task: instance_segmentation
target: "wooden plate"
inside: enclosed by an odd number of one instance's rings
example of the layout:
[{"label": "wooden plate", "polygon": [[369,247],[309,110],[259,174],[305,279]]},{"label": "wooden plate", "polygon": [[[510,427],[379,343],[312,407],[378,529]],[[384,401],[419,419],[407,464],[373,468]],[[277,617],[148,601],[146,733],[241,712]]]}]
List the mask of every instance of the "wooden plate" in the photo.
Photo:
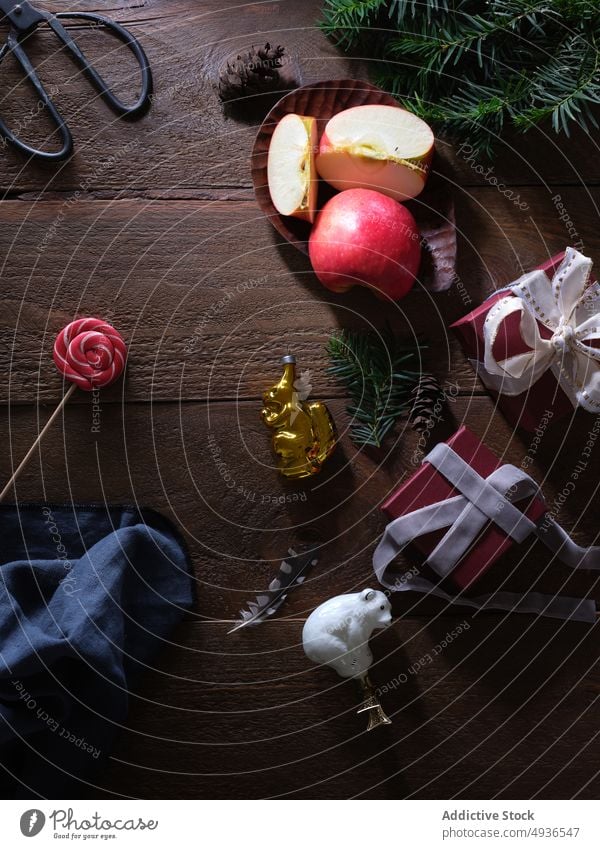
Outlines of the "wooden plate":
[{"label": "wooden plate", "polygon": [[[332,116],[347,108],[369,104],[399,106],[398,102],[384,91],[364,81],[343,79],[320,82],[298,88],[283,97],[269,112],[257,134],[252,153],[252,177],[256,198],[261,209],[282,237],[308,255],[308,240],[312,224],[292,217],[280,215],[273,205],[268,188],[267,171],[268,150],[273,132],[278,123],[288,112],[317,117],[319,137]],[[406,203],[417,221],[425,248],[419,278],[429,291],[436,292],[448,289],[455,278],[456,252],[456,230],[451,186],[452,182],[444,172],[446,167],[435,153],[431,169],[424,191],[416,198]],[[321,179],[319,183],[318,206],[319,210],[336,191]]]},{"label": "wooden plate", "polygon": [[[278,122],[289,112],[318,118],[318,132],[320,137],[328,120],[342,110],[361,105],[384,105],[399,106],[395,99],[380,89],[366,82],[352,79],[343,79],[319,82],[298,88],[281,98],[268,114],[257,134],[252,153],[252,176],[256,198],[261,209],[281,235],[301,251],[308,254],[308,240],[311,223],[279,214],[272,203],[267,183],[267,157],[272,134]],[[319,208],[336,191],[320,180],[319,191]]]}]

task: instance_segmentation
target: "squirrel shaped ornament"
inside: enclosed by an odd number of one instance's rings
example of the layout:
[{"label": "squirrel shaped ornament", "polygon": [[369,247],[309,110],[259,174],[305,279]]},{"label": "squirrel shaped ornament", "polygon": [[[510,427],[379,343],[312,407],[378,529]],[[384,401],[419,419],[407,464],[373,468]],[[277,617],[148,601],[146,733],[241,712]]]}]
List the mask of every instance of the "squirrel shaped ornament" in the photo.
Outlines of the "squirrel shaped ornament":
[{"label": "squirrel shaped ornament", "polygon": [[304,478],[318,473],[335,448],[337,437],[334,421],[326,405],[320,401],[307,401],[311,388],[308,373],[304,372],[300,378],[296,378],[296,358],[289,353],[281,359],[284,369],[280,380],[263,394],[262,422],[274,431],[272,439],[273,449],[277,458],[277,467],[281,474],[290,479]]}]

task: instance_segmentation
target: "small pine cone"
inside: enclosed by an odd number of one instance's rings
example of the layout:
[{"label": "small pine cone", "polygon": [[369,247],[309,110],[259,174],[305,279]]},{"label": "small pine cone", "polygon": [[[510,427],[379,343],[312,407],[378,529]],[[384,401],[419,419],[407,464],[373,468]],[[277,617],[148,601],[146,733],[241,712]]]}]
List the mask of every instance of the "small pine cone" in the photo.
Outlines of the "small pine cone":
[{"label": "small pine cone", "polygon": [[432,428],[434,424],[441,416],[445,396],[436,378],[430,374],[424,374],[411,392],[413,399],[409,415],[409,420],[411,425],[417,432],[422,433]]},{"label": "small pine cone", "polygon": [[272,47],[268,42],[263,47],[257,48],[253,46],[250,50],[236,54],[225,61],[219,73],[218,92],[220,97],[224,102],[294,87],[298,85],[291,67],[293,65],[284,47],[280,45]]}]

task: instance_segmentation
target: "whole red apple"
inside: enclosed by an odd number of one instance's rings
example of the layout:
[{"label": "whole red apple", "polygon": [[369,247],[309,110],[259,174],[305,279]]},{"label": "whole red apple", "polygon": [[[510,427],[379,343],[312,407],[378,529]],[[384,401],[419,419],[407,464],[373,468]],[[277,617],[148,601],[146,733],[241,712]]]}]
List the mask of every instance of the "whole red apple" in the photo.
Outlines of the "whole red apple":
[{"label": "whole red apple", "polygon": [[407,208],[397,201],[374,190],[355,188],[340,192],[330,199],[317,216],[309,237],[309,256],[316,275],[325,287],[335,292],[343,292],[356,285],[369,287],[382,296],[397,300],[406,295],[412,287],[420,265],[421,239],[414,217]]}]

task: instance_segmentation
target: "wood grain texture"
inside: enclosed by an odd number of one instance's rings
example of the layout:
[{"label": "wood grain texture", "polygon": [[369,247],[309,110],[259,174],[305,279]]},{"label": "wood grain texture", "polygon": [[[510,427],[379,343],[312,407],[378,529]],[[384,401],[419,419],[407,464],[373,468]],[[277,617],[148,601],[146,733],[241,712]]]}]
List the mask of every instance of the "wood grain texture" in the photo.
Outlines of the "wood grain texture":
[{"label": "wood grain texture", "polygon": [[134,696],[128,726],[105,774],[98,780],[98,788],[124,796],[194,798],[200,786],[207,798],[344,798],[349,795],[360,798],[594,798],[596,763],[590,750],[590,730],[598,704],[600,681],[597,654],[598,628],[554,624],[527,617],[487,616],[466,620],[462,617],[402,618],[373,642],[379,659],[372,672],[393,725],[369,734],[364,733],[364,717],[356,717],[356,693],[351,682],[343,682],[330,670],[313,668],[299,646],[302,622],[296,621],[226,636],[227,625],[184,625]]},{"label": "wood grain texture", "polygon": [[[57,50],[57,42],[47,33],[39,32],[27,47],[47,86],[58,88],[55,99],[74,133],[76,152],[70,165],[25,164],[21,156],[10,149],[3,150],[1,190],[14,196],[30,190],[106,190],[119,195],[125,190],[140,192],[152,187],[184,192],[209,186],[247,187],[251,185],[248,157],[265,109],[225,117],[214,86],[220,64],[228,54],[268,40],[282,43],[299,57],[305,83],[344,77],[368,78],[373,63],[344,56],[316,27],[322,0],[279,0],[275,2],[236,4],[231,15],[224,0],[141,0],[135,3],[119,0],[109,3],[62,0],[46,4],[54,11],[78,9],[106,13],[132,29],[143,42],[154,72],[155,93],[152,111],[140,121],[124,125],[95,96],[67,56]],[[588,184],[600,182],[600,160],[596,135],[576,130],[568,140],[545,127],[525,135],[515,134],[500,142],[494,162],[472,157],[467,145],[454,160],[462,185],[483,184],[493,176],[506,185]],[[2,67],[2,114],[32,142],[46,139],[50,126],[44,122],[34,95],[22,81],[15,64],[6,59]],[[137,85],[136,63],[99,31],[87,32],[78,27],[76,36],[91,59],[124,96]],[[440,155],[452,158],[453,144],[440,142]]]},{"label": "wood grain texture", "polygon": [[[130,343],[130,356],[125,392],[128,400],[212,400],[257,398],[272,381],[281,355],[290,347],[302,366],[313,370],[315,392],[330,397],[341,392],[328,374],[324,347],[331,333],[339,327],[381,327],[386,320],[406,336],[424,332],[431,344],[429,363],[441,380],[457,384],[461,392],[482,391],[448,327],[492,292],[575,241],[551,203],[548,191],[531,188],[522,190],[526,212],[493,189],[456,188],[459,246],[456,284],[447,292],[432,296],[418,287],[405,299],[382,310],[381,303],[364,290],[338,296],[323,288],[312,273],[308,259],[278,238],[253,200],[94,200],[76,198],[5,202],[0,207],[0,266],[4,294],[0,325],[0,373],[4,375],[0,398],[14,403],[59,400],[63,384],[48,358],[56,332],[78,314],[96,314],[112,322]],[[600,189],[563,188],[560,193],[578,237],[590,250],[595,245]],[[123,390],[114,388],[111,398]]]},{"label": "wood grain texture", "polygon": [[[355,591],[374,582],[370,557],[386,523],[379,505],[418,464],[427,448],[450,435],[463,420],[505,461],[523,467],[540,482],[550,507],[559,498],[579,461],[593,418],[584,413],[547,431],[540,440],[514,433],[486,397],[460,398],[450,404],[444,421],[420,445],[416,434],[404,425],[382,451],[358,451],[347,438],[347,421],[341,401],[329,401],[343,441],[320,475],[306,481],[288,482],[278,477],[271,452],[270,434],[258,419],[259,403],[106,404],[101,399],[96,417],[89,396],[86,403],[66,407],[64,421],[47,434],[39,454],[16,484],[20,502],[72,500],[79,503],[132,503],[153,507],[169,515],[186,534],[197,582],[198,605],[194,616],[203,619],[234,619],[246,600],[265,587],[290,545],[316,533],[322,542],[318,565],[281,611],[281,616],[304,616],[327,596]],[[511,550],[478,584],[475,594],[501,589],[600,597],[597,573],[575,573],[552,559],[543,545],[530,541]],[[581,544],[600,543],[596,514],[600,483],[585,475],[558,505],[557,517]],[[1,480],[9,479],[12,463],[17,464],[46,416],[40,409],[39,420],[29,406],[18,406],[0,419],[7,446],[0,460]],[[397,613],[444,611],[446,603],[401,594],[393,601]],[[589,470],[597,467],[600,445],[595,444],[589,459]]]},{"label": "wood grain texture", "polygon": [[[57,100],[75,134],[76,156],[65,166],[27,165],[14,151],[1,149],[0,258],[2,305],[0,312],[0,480],[6,481],[65,389],[49,358],[55,333],[77,314],[98,314],[114,323],[131,344],[127,378],[96,399],[77,391],[17,486],[18,502],[140,503],[164,512],[182,528],[193,560],[198,603],[132,695],[132,710],[108,767],[81,795],[189,798],[301,797],[446,798],[598,797],[598,629],[521,616],[483,615],[402,594],[394,600],[395,624],[375,641],[376,679],[394,725],[365,736],[352,687],[306,661],[299,644],[304,617],[325,597],[373,584],[371,554],[386,522],[378,506],[432,445],[464,422],[502,458],[532,473],[560,521],[581,545],[598,543],[598,445],[595,441],[585,471],[573,480],[594,419],[581,412],[539,437],[512,432],[473,374],[447,327],[490,293],[569,244],[578,244],[598,262],[599,159],[596,139],[578,131],[569,142],[542,131],[506,140],[492,166],[442,143],[437,147],[454,184],[459,238],[457,278],[451,291],[433,297],[420,289],[389,310],[364,291],[336,297],[319,286],[305,257],[278,238],[253,198],[250,167],[253,140],[264,114],[224,112],[213,88],[216,72],[226,54],[270,39],[298,54],[305,83],[336,77],[366,78],[370,62],[343,57],[316,27],[321,0],[234,4],[187,0],[52,0],[48,8],[100,11],[131,27],[148,51],[157,83],[152,111],[140,123],[115,121],[45,32],[32,39],[31,52],[47,85],[58,82]],[[443,420],[421,441],[403,422],[383,452],[357,451],[348,439],[343,393],[327,373],[324,345],[335,328],[381,326],[385,318],[402,333],[426,332],[431,341],[428,362],[452,396]],[[313,395],[328,402],[342,432],[341,445],[320,476],[299,486],[278,477],[258,409],[261,392],[279,375],[278,358],[289,348],[312,373]],[[244,602],[264,586],[290,544],[315,530],[323,541],[319,563],[272,623],[226,637],[226,632]],[[542,545],[515,546],[482,580],[479,590],[530,590],[600,598],[596,577],[554,564]],[[124,97],[134,92],[134,64],[99,33],[74,27],[75,35]],[[9,61],[3,61],[1,109],[35,139],[43,138],[45,126]],[[461,635],[448,642],[447,635],[463,624]]]}]

